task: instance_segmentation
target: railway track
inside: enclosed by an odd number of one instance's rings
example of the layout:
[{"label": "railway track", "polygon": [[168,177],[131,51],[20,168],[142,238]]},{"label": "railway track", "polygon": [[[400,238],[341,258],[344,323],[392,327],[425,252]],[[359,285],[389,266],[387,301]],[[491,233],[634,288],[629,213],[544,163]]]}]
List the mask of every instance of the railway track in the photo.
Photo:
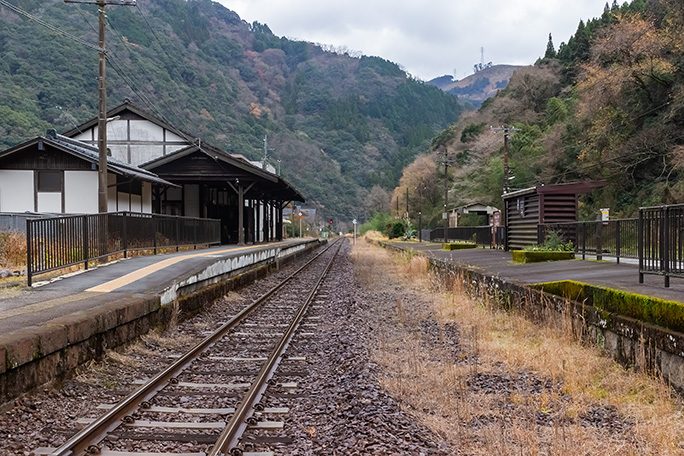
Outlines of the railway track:
[{"label": "railway track", "polygon": [[107,411],[95,420],[83,419],[78,423],[86,426],[58,448],[39,448],[33,451],[37,455],[66,456],[94,455],[111,456],[148,456],[152,455],[213,456],[226,455],[265,456],[274,455],[273,447],[286,445],[290,442],[283,418],[289,411],[288,402],[297,399],[297,384],[307,375],[305,354],[287,349],[296,345],[297,351],[302,350],[315,338],[317,321],[315,301],[322,302],[326,299],[325,280],[344,239],[330,245],[291,275],[240,311],[194,347],[152,378],[140,381],[141,386],[118,403],[99,405]]}]

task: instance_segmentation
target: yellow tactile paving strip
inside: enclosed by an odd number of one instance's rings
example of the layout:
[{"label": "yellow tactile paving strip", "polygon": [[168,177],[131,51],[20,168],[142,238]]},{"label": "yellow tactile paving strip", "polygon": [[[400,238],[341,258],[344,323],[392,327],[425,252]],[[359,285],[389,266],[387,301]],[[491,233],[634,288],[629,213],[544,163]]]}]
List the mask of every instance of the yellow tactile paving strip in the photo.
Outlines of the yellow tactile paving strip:
[{"label": "yellow tactile paving strip", "polygon": [[[163,269],[187,259],[204,256],[221,254],[249,249],[253,249],[255,246],[246,246],[227,249],[216,251],[210,251],[170,258],[163,260],[151,265],[142,268],[110,281],[85,290],[87,292],[108,293],[141,279]],[[277,246],[282,243],[275,243],[268,246],[273,247]]]}]

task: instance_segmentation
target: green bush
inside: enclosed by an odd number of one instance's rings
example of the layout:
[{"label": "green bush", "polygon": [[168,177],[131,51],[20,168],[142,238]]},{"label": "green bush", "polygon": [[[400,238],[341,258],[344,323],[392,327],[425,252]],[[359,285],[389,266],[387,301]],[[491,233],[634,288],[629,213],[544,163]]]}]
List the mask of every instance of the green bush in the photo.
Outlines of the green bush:
[{"label": "green bush", "polygon": [[451,251],[452,250],[473,249],[477,247],[478,246],[474,243],[470,242],[452,242],[448,243],[443,243],[442,245],[442,249]]},{"label": "green bush", "polygon": [[520,263],[529,263],[551,261],[557,261],[574,259],[574,252],[570,251],[546,250],[530,251],[532,250],[517,250],[513,252],[513,261]]},{"label": "green bush", "polygon": [[556,231],[549,231],[546,235],[544,241],[541,245],[534,245],[526,247],[524,250],[529,251],[555,251],[574,252],[574,246],[571,240],[566,243],[564,239],[560,233]]},{"label": "green bush", "polygon": [[360,226],[360,234],[362,235],[369,231],[377,231],[381,233],[385,233],[386,227],[390,222],[391,218],[389,212],[375,212],[370,219],[361,225]]},{"label": "green bush", "polygon": [[386,227],[385,234],[389,239],[393,239],[402,237],[405,233],[404,224],[400,221],[396,221],[389,223]]}]

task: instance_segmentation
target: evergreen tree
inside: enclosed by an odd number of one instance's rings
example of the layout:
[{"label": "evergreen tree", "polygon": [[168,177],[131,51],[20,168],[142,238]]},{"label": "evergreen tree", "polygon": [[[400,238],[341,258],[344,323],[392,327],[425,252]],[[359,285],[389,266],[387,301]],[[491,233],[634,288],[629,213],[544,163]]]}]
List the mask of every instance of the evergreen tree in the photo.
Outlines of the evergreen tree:
[{"label": "evergreen tree", "polygon": [[549,59],[556,58],[556,52],[552,39],[552,35],[550,32],[549,35],[546,51],[544,57],[545,59]]}]

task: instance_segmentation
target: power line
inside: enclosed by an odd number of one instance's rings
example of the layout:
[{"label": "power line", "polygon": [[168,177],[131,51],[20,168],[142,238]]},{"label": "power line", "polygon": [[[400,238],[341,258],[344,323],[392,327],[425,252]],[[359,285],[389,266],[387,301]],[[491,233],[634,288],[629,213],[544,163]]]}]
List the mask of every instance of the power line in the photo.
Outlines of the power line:
[{"label": "power line", "polygon": [[11,4],[4,0],[0,0],[0,4],[10,9],[18,14],[22,15],[35,22],[45,27],[54,32],[93,50],[100,51],[100,48],[89,43],[56,27]]}]

